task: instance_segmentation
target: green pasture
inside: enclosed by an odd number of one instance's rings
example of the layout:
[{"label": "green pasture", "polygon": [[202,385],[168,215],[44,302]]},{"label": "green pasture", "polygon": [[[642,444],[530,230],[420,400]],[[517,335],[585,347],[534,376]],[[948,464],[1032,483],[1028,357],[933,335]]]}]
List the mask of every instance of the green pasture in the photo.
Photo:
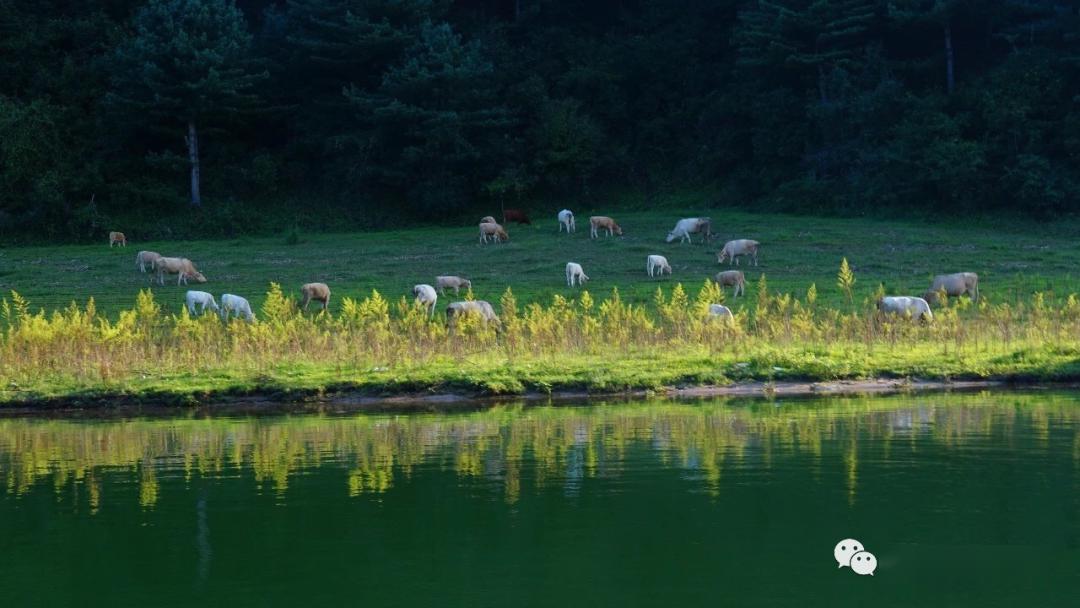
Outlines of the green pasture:
[{"label": "green pasture", "polygon": [[[296,293],[303,282],[326,281],[334,293],[330,309],[335,312],[343,296],[360,297],[375,289],[391,300],[410,293],[415,283],[432,283],[437,274],[456,274],[472,279],[475,298],[495,301],[510,286],[521,303],[548,302],[556,294],[573,297],[580,289],[566,287],[563,273],[566,261],[580,262],[591,279],[586,288],[596,297],[604,297],[617,287],[625,301],[649,302],[658,285],[669,288],[679,281],[694,293],[703,281],[728,265],[718,266],[715,253],[728,238],[751,238],[761,241],[760,266],[738,266],[747,273],[749,302],[763,274],[771,292],[790,292],[800,298],[811,283],[817,283],[820,305],[842,307],[847,305],[835,282],[841,258],[847,257],[857,277],[855,293],[857,304],[883,284],[890,295],[922,294],[933,274],[973,270],[981,276],[982,295],[996,302],[1023,299],[1037,291],[1064,294],[1080,290],[1076,270],[1080,257],[1080,243],[1064,225],[982,226],[960,222],[948,225],[753,214],[718,209],[622,213],[597,209],[595,213],[613,215],[625,229],[622,237],[589,239],[587,213],[579,211],[576,234],[557,233],[556,208],[542,214],[533,209],[534,225],[509,225],[509,243],[480,245],[475,225],[375,232],[301,235],[298,244],[281,237],[194,241],[143,241],[130,233],[128,248],[82,245],[0,248],[0,293],[18,292],[30,300],[33,309],[51,310],[94,297],[99,310],[111,315],[133,304],[137,291],[149,287],[167,310],[179,311],[186,288],[172,281],[161,287],[135,268],[134,257],[141,248],[192,259],[210,281],[189,288],[247,296],[257,308],[270,282],[279,282],[287,293]],[[663,239],[678,218],[711,215],[717,235],[710,244],[666,244]],[[645,269],[648,254],[666,255],[673,267],[673,277],[648,278]]]}]

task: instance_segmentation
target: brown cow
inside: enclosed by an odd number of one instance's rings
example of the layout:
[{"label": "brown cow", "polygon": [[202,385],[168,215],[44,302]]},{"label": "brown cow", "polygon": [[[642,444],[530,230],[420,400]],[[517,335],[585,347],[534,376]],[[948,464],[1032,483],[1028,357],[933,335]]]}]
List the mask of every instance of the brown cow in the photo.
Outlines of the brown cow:
[{"label": "brown cow", "polygon": [[515,222],[521,224],[532,224],[527,214],[523,210],[515,209],[506,209],[503,211],[504,219],[504,224],[508,224],[510,222]]}]

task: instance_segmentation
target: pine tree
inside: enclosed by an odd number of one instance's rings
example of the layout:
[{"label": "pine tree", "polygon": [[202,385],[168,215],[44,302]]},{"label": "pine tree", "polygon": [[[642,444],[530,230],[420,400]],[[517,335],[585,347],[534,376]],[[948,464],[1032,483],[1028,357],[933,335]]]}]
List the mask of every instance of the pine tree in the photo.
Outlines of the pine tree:
[{"label": "pine tree", "polygon": [[929,27],[940,30],[945,67],[946,92],[951,95],[955,88],[955,54],[953,30],[953,23],[966,11],[982,11],[987,10],[972,0],[891,0],[888,4],[888,14],[899,26],[908,28]]},{"label": "pine tree", "polygon": [[463,204],[477,188],[483,177],[498,175],[499,164],[486,156],[487,145],[496,133],[503,132],[509,124],[508,112],[498,98],[492,65],[477,42],[466,43],[448,24],[427,23],[422,27],[417,40],[406,53],[403,61],[386,72],[377,91],[369,92],[357,86],[348,87],[345,95],[353,104],[360,131],[353,136],[366,142],[365,177],[404,195],[414,206],[425,210],[454,208]]},{"label": "pine tree", "polygon": [[875,3],[871,0],[816,0],[799,14],[803,27],[810,30],[807,48],[793,54],[790,60],[813,68],[816,73],[821,103],[828,103],[827,73],[836,68],[853,71],[860,60],[867,42],[866,36],[876,17]]},{"label": "pine tree", "polygon": [[165,124],[184,128],[191,175],[190,202],[192,206],[201,206],[200,181],[199,128],[204,123],[256,108],[260,101],[252,87],[267,74],[256,72],[250,55],[251,39],[242,14],[232,0],[152,0],[134,16],[134,33],[116,49],[113,59],[113,89],[106,102],[130,116],[145,112]]}]

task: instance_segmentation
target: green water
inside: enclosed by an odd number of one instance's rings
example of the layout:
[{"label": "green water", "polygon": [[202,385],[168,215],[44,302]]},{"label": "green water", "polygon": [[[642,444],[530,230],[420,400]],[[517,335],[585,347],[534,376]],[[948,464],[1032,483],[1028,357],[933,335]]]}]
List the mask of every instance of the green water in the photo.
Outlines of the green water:
[{"label": "green water", "polygon": [[[0,605],[7,606],[794,606],[1076,606],[1080,601],[1080,395],[1056,393],[901,397],[761,402],[659,402],[569,407],[503,407],[463,414],[304,416],[249,418],[70,421],[0,418]],[[833,561],[833,545],[846,536],[861,540],[880,562],[874,576],[859,576]]]}]

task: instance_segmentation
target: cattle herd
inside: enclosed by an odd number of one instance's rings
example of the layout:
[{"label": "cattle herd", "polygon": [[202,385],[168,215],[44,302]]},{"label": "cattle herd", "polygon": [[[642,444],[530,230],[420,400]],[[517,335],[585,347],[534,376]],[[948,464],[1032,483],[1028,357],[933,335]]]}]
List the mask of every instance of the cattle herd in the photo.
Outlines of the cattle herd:
[{"label": "cattle herd", "polygon": [[[923,296],[887,296],[877,299],[877,309],[883,313],[932,321],[931,303],[938,304],[942,296],[956,297],[966,295],[976,302],[979,296],[978,277],[975,273],[966,272],[936,276]],[[151,251],[138,251],[135,266],[142,272],[155,272],[160,285],[164,285],[165,275],[177,275],[177,285],[187,284],[189,279],[204,284],[207,280],[189,259],[181,257],[166,257]],[[222,294],[220,307],[209,292],[191,290],[186,293],[185,305],[190,314],[204,314],[208,309],[226,319],[233,315],[253,322],[255,317],[248,299],[232,294]],[[435,285],[419,284],[413,287],[413,296],[429,317],[433,317],[439,295],[451,288],[457,296],[461,289],[471,290],[471,281],[460,276],[435,276]],[[490,303],[480,300],[451,302],[446,309],[447,325],[451,330],[462,315],[475,315],[484,323],[500,328],[500,321]],[[693,242],[693,235],[700,234],[705,244],[713,237],[710,217],[682,218],[667,235],[666,242]],[[739,258],[745,257],[757,267],[760,242],[749,239],[735,239],[725,243],[717,255],[717,263],[739,264]],[[510,238],[506,229],[491,216],[484,216],[479,223],[480,244],[505,242]],[[320,303],[324,311],[328,306],[331,292],[326,283],[309,283],[301,286],[302,309],[306,311],[312,301]],[[623,236],[623,229],[609,216],[590,216],[590,238]],[[712,279],[722,288],[733,287],[733,297],[745,296],[745,275],[737,269],[718,272]],[[672,275],[672,268],[665,255],[653,254],[646,257],[646,271],[649,277]],[[565,265],[565,279],[569,287],[581,286],[589,279],[580,263],[570,261]],[[575,216],[568,208],[557,213],[559,232],[576,233]],[[532,224],[524,210],[508,209],[503,212],[503,223]],[[721,304],[710,304],[709,316],[733,320],[732,310]],[[110,246],[126,246],[126,236],[120,232],[109,232]]]}]

